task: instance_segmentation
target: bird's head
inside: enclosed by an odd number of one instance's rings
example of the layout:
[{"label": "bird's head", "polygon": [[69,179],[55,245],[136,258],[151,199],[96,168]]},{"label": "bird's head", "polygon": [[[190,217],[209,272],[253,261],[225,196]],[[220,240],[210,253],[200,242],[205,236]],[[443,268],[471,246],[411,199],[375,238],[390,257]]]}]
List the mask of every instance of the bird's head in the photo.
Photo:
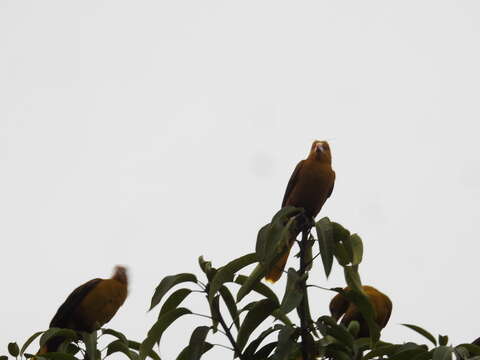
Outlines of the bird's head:
[{"label": "bird's head", "polygon": [[113,279],[118,281],[126,285],[128,284],[128,278],[127,271],[126,267],[118,265],[116,267],[115,265],[114,272],[112,278]]},{"label": "bird's head", "polygon": [[329,145],[327,141],[325,141],[315,140],[312,144],[310,151],[309,157],[319,161],[331,163],[331,154]]}]

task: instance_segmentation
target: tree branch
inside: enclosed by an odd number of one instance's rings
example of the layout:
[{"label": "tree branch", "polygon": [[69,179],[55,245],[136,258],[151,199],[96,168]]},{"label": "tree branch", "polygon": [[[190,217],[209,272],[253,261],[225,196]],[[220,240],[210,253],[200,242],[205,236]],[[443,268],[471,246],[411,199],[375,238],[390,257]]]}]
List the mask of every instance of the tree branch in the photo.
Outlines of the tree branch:
[{"label": "tree branch", "polygon": [[301,329],[300,336],[301,334],[301,348],[302,356],[303,360],[312,360],[312,351],[311,336],[309,333],[309,319],[307,318],[308,310],[308,296],[306,282],[304,275],[306,274],[306,270],[308,265],[305,260],[306,256],[306,251],[308,239],[310,228],[307,226],[302,232],[302,239],[300,243],[300,264],[299,275],[302,279],[300,284],[303,294],[302,300],[297,308],[297,312],[300,319]]}]

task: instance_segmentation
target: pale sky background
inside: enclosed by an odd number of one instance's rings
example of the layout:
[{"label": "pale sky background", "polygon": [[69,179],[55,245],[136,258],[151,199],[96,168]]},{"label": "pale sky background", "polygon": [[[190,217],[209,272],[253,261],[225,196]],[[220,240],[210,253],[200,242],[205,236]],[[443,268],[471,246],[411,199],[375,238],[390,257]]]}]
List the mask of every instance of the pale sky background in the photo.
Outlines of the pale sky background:
[{"label": "pale sky background", "polygon": [[[365,248],[362,280],[388,294],[394,303],[393,315],[382,337],[388,341],[425,341],[399,323],[415,323],[435,333],[448,334],[455,345],[478,337],[478,289],[480,177],[479,127],[480,111],[480,3],[476,1],[168,1],[0,1],[0,219],[2,299],[0,309],[0,353],[5,353],[8,341],[24,342],[31,333],[46,328],[59,305],[74,288],[93,277],[109,277],[114,264],[127,264],[131,277],[130,297],[108,325],[141,342],[160,309],[146,315],[152,292],[163,276],[188,271],[200,274],[196,259],[201,254],[218,266],[254,250],[257,231],[279,208],[286,184],[297,162],[305,157],[313,139],[329,139],[337,178],[334,192],[321,213],[362,236]],[[171,360],[186,345],[193,327],[207,322],[186,317],[164,334],[162,356]],[[331,293],[312,289],[311,300],[315,316],[326,314]],[[325,286],[341,286],[345,283],[338,269],[327,283],[319,263],[311,275],[312,282]],[[207,313],[199,295],[189,303],[200,312]],[[226,350],[214,349],[206,359],[223,358]],[[272,287],[280,295],[284,292],[283,280]]]}]

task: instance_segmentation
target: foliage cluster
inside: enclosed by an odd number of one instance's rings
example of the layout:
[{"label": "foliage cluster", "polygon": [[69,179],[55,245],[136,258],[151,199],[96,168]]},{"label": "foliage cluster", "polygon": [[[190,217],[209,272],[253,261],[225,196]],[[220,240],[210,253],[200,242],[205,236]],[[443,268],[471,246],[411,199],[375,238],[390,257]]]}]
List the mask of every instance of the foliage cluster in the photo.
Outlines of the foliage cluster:
[{"label": "foliage cluster", "polygon": [[[16,359],[33,357],[27,350],[38,336],[41,347],[50,337],[62,335],[65,340],[57,352],[44,354],[35,358],[60,360],[91,359],[104,359],[120,353],[130,360],[160,359],[159,347],[164,333],[173,322],[186,315],[208,317],[209,324],[195,327],[176,360],[197,360],[215,346],[228,347],[232,352],[232,357],[242,360],[277,360],[306,359],[363,360],[375,359],[404,360],[438,360],[461,359],[480,360],[480,347],[472,344],[450,345],[447,336],[435,337],[420,327],[409,324],[403,324],[431,341],[431,346],[411,342],[396,344],[380,341],[380,329],[375,320],[375,309],[363,290],[359,270],[363,255],[363,244],[360,237],[325,217],[315,223],[304,215],[302,209],[286,207],[275,214],[271,222],[262,227],[258,233],[255,251],[235,259],[217,269],[202,257],[198,260],[203,279],[192,273],[182,273],[165,277],[160,281],[151,300],[150,310],[157,309],[161,305],[157,319],[142,342],[137,342],[127,339],[121,332],[110,329],[100,329],[99,336],[112,336],[112,341],[102,350],[97,349],[97,334],[78,333],[72,330],[51,328],[33,335],[20,347],[15,342],[8,345],[8,353]],[[310,310],[308,292],[312,286],[333,293],[341,293],[357,306],[369,328],[370,338],[358,338],[359,323],[355,320],[346,326],[339,324],[329,315],[313,315]],[[287,279],[285,291],[281,299],[262,281],[264,276],[291,245],[294,240],[299,246],[299,265],[297,269],[289,268],[286,272]],[[342,267],[348,291],[343,288],[325,288],[309,282],[309,272],[318,260],[322,261],[324,273],[328,277],[335,262]],[[199,314],[180,304],[193,292],[202,293],[210,311],[208,316]],[[224,334],[227,345],[215,344],[208,340],[209,335],[217,333]],[[256,265],[248,276],[239,272],[250,265]],[[299,323],[292,321],[289,316],[295,309],[298,315]],[[247,295],[254,300],[246,303]],[[0,360],[7,360],[9,356],[3,355]],[[264,325],[267,318],[274,321]]]}]

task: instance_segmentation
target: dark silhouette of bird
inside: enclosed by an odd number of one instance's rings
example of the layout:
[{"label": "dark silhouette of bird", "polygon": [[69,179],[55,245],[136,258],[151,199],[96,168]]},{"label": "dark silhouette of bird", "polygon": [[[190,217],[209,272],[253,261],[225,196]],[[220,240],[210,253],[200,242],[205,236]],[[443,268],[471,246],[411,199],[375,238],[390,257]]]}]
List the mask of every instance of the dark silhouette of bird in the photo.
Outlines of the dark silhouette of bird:
[{"label": "dark silhouette of bird", "polygon": [[[304,209],[307,216],[314,219],[317,215],[326,201],[332,193],[334,187],[335,177],[335,173],[332,168],[331,163],[332,158],[328,142],[315,140],[312,145],[307,159],[303,160],[298,163],[291,176],[284,195],[282,203],[282,208],[286,206],[292,206]],[[268,282],[275,282],[280,278],[287,261],[291,247],[295,240],[293,237],[287,250],[275,264],[271,268],[265,277]]]},{"label": "dark silhouette of bird", "polygon": [[[369,331],[368,326],[362,315],[355,304],[351,303],[346,297],[341,294],[337,294],[330,302],[330,312],[333,318],[337,321],[341,318],[341,323],[347,327],[350,322],[354,320],[358,321],[360,327],[358,337],[369,337]],[[375,321],[382,330],[388,323],[392,309],[392,303],[388,296],[379,291],[373,287],[366,285],[362,287],[365,293],[370,300],[375,311]],[[349,286],[343,290],[346,291],[350,291]]]},{"label": "dark silhouette of bird", "polygon": [[[102,279],[98,278],[91,280],[76,288],[59,308],[50,323],[50,328],[66,328],[78,331],[91,333],[101,328],[103,325],[111,320],[126,299],[128,291],[128,278],[126,268],[122,266],[116,266],[113,274],[110,279]],[[48,340],[46,344],[39,350],[38,355],[48,352],[53,352],[57,350],[60,345],[64,340],[62,337],[55,337]]]}]

